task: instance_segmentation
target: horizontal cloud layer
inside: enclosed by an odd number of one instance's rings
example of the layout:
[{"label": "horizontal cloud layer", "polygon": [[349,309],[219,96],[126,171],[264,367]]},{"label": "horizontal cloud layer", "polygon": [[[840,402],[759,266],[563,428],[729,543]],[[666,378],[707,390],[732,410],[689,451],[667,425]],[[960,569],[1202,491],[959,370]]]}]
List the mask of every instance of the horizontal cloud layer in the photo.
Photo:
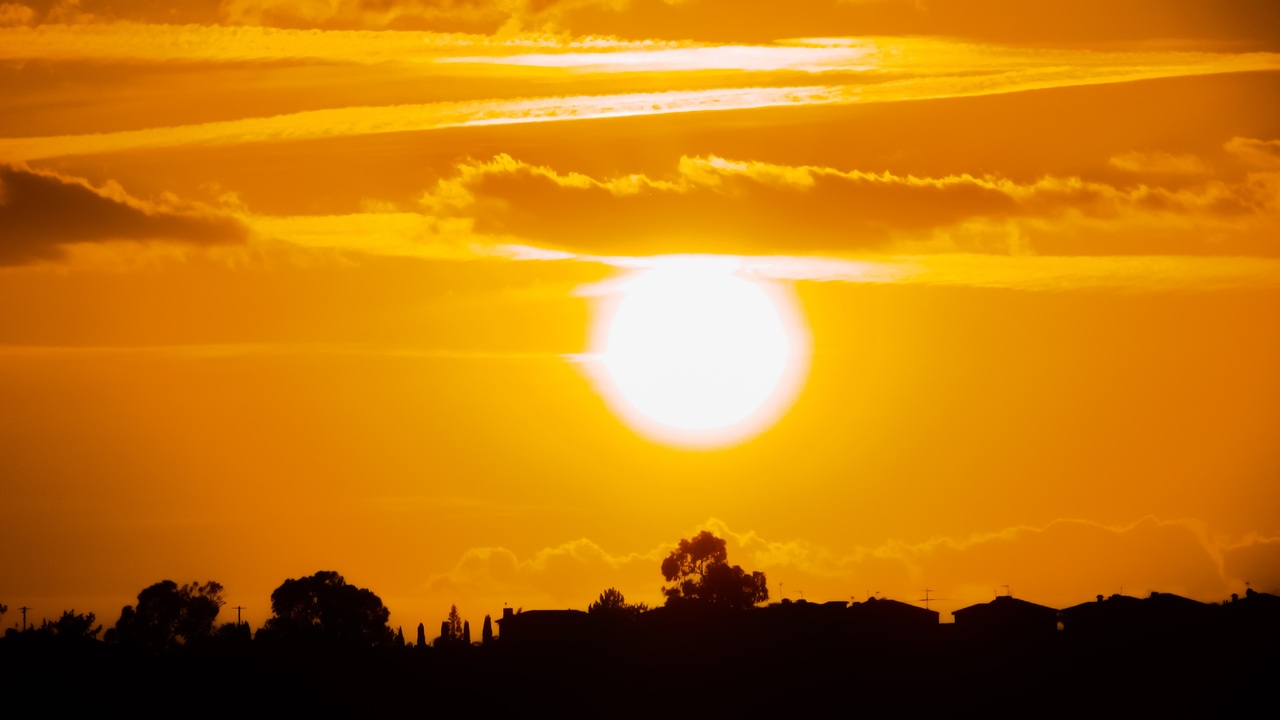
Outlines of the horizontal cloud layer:
[{"label": "horizontal cloud layer", "polygon": [[1210,179],[1189,187],[1168,188],[1145,184],[1119,186],[1077,178],[1049,176],[1023,183],[996,176],[957,175],[928,177],[703,157],[682,157],[672,174],[661,177],[634,175],[599,178],[532,165],[502,154],[489,160],[459,164],[455,177],[443,180],[421,200],[429,215],[467,219],[478,233],[517,238],[574,252],[613,255],[643,255],[673,253],[801,254],[896,249],[1062,255],[1245,255],[1275,257],[1280,251],[1275,239],[1280,231],[1280,175],[1253,171],[1237,181]]},{"label": "horizontal cloud layer", "polygon": [[[793,0],[781,14],[772,0],[679,0],[407,0],[391,3],[380,0],[194,0],[179,4],[159,4],[142,0],[26,0],[0,4],[0,21],[17,24],[101,22],[118,19],[178,23],[231,23],[291,27],[436,29],[441,27],[491,31],[508,25],[555,26],[582,32],[626,32],[652,35],[659,28],[674,36],[714,40],[753,40],[819,32],[844,34],[849,32],[949,36],[1002,42],[1075,43],[1179,39],[1272,46],[1280,45],[1280,13],[1273,3],[1243,0],[1134,0],[1121,7],[1103,0],[1047,0],[1032,7],[1017,0]],[[725,22],[734,16],[771,17],[766,23]]]},{"label": "horizontal cloud layer", "polygon": [[11,265],[60,258],[66,245],[110,241],[167,241],[201,244],[219,244],[244,241],[248,235],[248,228],[238,219],[207,207],[165,198],[158,201],[146,201],[131,197],[119,185],[111,184],[97,188],[82,180],[15,166],[0,166],[0,265]]},{"label": "horizontal cloud layer", "polygon": [[[482,126],[720,111],[850,105],[983,96],[1045,89],[1280,68],[1280,54],[1264,53],[1025,51],[922,40],[809,40],[754,48],[670,47],[646,41],[636,45],[609,39],[572,39],[555,36],[514,36],[510,39],[436,35],[417,45],[402,35],[337,34],[331,47],[310,34],[240,31],[222,28],[90,28],[22,28],[0,31],[0,56],[18,60],[99,57],[119,59],[258,60],[304,57],[369,62],[398,58],[419,62],[445,50],[483,51],[492,57],[467,56],[464,63],[431,63],[422,78],[454,72],[471,73],[509,84],[513,97],[382,106],[338,106],[276,115],[101,133],[0,139],[0,159],[13,161],[193,145],[266,143]],[[647,72],[663,88],[672,71],[760,71],[757,87],[728,86],[727,80],[704,89],[603,94],[569,82],[566,95],[528,97],[530,63],[556,66],[540,70],[563,74],[564,66],[588,71],[587,75]],[[543,42],[552,53],[533,57],[526,50]],[[868,83],[851,83],[868,69],[876,72]],[[608,52],[580,51],[601,44]],[[830,77],[812,70],[843,70]],[[138,34],[161,42],[138,42]],[[481,70],[466,69],[484,60]]]},{"label": "horizontal cloud layer", "polygon": [[[869,593],[912,602],[929,587],[945,611],[987,600],[1006,585],[1023,598],[1059,608],[1091,600],[1095,594],[1122,593],[1143,596],[1152,591],[1173,592],[1204,601],[1222,601],[1249,581],[1254,588],[1279,591],[1280,538],[1256,536],[1229,543],[1213,539],[1202,524],[1191,520],[1164,520],[1148,517],[1127,524],[1109,525],[1083,519],[1060,519],[1041,526],[1017,526],[961,538],[940,537],[913,543],[890,541],[875,547],[834,550],[799,539],[783,541],[767,539],[752,531],[740,532],[712,517],[700,527],[728,540],[729,562],[767,573],[771,599],[864,600]],[[464,600],[469,606],[494,607],[498,601],[534,607],[585,607],[606,587],[618,587],[631,602],[660,603],[660,562],[679,542],[674,537],[668,543],[642,551],[615,554],[584,538],[541,550],[526,559],[503,547],[480,547],[466,551],[452,570],[431,576],[425,587],[427,593]]]}]

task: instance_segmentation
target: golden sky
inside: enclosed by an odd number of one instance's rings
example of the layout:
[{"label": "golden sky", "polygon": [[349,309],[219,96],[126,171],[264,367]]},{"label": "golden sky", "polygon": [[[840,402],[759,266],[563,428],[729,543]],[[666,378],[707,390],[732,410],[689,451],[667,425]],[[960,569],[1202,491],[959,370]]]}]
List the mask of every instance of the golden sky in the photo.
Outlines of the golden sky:
[{"label": "golden sky", "polygon": [[[269,593],[285,579],[329,568],[383,597],[397,626],[434,625],[453,604],[472,622],[503,608],[583,608],[611,585],[632,601],[660,602],[660,558],[706,527],[729,540],[729,561],[767,573],[773,598],[942,597],[942,614],[1004,591],[1058,608],[1110,593],[1176,592],[1209,602],[1252,587],[1280,592],[1280,5],[1264,0],[992,1],[928,0],[205,0],[175,4],[134,0],[0,1],[0,541],[0,601],[52,618],[69,608],[112,622],[140,589],[160,580],[218,580],[256,626],[269,615]],[[793,400],[739,442],[699,448],[640,430],[601,383],[594,337],[645,270],[708,254],[790,305],[798,368]]]}]

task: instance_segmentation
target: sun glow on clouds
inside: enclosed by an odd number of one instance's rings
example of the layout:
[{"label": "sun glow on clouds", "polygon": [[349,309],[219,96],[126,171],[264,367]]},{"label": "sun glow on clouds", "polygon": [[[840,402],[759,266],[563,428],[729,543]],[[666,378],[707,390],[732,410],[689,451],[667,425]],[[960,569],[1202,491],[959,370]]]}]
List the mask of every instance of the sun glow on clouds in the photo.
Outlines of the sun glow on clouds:
[{"label": "sun glow on clouds", "polygon": [[639,433],[669,445],[700,448],[723,446],[746,440],[773,424],[793,400],[803,379],[806,343],[794,303],[776,288],[743,277],[738,259],[705,257],[662,258],[652,268],[622,280],[615,289],[620,297],[600,314],[594,334],[595,380],[618,414]]},{"label": "sun glow on clouds", "polygon": [[567,69],[597,72],[638,72],[702,70],[777,71],[788,70],[809,72],[870,70],[874,68],[874,45],[867,43],[863,46],[855,45],[831,47],[725,46],[577,52],[539,53],[438,58],[437,63],[467,63]]}]

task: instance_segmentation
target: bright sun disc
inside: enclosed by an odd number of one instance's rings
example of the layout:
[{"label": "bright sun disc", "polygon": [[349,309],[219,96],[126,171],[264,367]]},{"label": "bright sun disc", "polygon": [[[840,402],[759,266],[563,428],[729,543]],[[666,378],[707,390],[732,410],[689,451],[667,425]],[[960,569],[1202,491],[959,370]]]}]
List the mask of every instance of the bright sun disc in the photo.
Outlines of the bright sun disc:
[{"label": "bright sun disc", "polygon": [[790,403],[798,389],[806,347],[793,303],[776,287],[754,282],[737,274],[738,261],[709,258],[670,259],[621,283],[617,303],[601,317],[593,342],[605,395],[626,421],[647,436],[671,444],[702,447],[725,445],[748,438],[774,422]]}]

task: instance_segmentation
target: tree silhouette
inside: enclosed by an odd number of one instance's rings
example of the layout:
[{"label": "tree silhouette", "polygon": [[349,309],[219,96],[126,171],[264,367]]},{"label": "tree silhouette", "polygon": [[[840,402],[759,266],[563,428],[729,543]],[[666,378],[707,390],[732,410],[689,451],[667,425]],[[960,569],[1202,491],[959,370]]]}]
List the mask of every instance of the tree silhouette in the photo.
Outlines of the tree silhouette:
[{"label": "tree silhouette", "polygon": [[686,602],[699,602],[718,607],[731,608],[746,608],[768,599],[765,574],[757,571],[748,575],[740,566],[727,564],[726,541],[705,530],[691,539],[682,539],[677,548],[663,562],[661,568],[664,579],[676,584],[662,589],[668,606]]},{"label": "tree silhouette", "polygon": [[98,635],[103,629],[101,624],[94,627],[96,617],[94,613],[78,614],[73,610],[63,611],[62,615],[56,622],[44,621],[41,626],[40,632],[65,640],[73,641],[80,640],[96,640]]},{"label": "tree silhouette", "polygon": [[486,614],[482,628],[482,645],[489,645],[493,640],[493,634],[491,617]]},{"label": "tree silhouette", "polygon": [[455,605],[451,605],[451,609],[446,619],[442,624],[440,640],[440,644],[445,645],[459,644],[463,643],[464,635],[464,623]]},{"label": "tree silhouette", "polygon": [[426,644],[425,627],[423,623],[419,623],[417,628],[416,645],[418,647],[425,647]]},{"label": "tree silhouette", "polygon": [[311,576],[287,580],[271,594],[273,617],[267,620],[262,631],[267,639],[292,643],[347,648],[364,648],[385,646],[392,643],[394,636],[388,625],[389,611],[378,596],[369,590],[347,584],[342,576],[333,571],[320,571]]},{"label": "tree silhouette", "polygon": [[597,601],[588,606],[588,613],[594,615],[627,618],[633,618],[648,610],[648,606],[642,603],[636,604],[627,603],[622,593],[615,588],[611,587],[601,593]]},{"label": "tree silhouette", "polygon": [[213,634],[214,638],[224,643],[229,643],[246,644],[252,642],[252,632],[247,622],[227,622],[220,624]]},{"label": "tree silhouette", "polygon": [[145,589],[138,594],[137,606],[125,606],[116,624],[114,636],[122,644],[143,648],[158,653],[198,640],[205,639],[212,635],[215,620],[224,602],[222,595],[223,588],[218,582],[210,581],[203,584],[192,583],[179,586],[173,581],[164,580]]}]

